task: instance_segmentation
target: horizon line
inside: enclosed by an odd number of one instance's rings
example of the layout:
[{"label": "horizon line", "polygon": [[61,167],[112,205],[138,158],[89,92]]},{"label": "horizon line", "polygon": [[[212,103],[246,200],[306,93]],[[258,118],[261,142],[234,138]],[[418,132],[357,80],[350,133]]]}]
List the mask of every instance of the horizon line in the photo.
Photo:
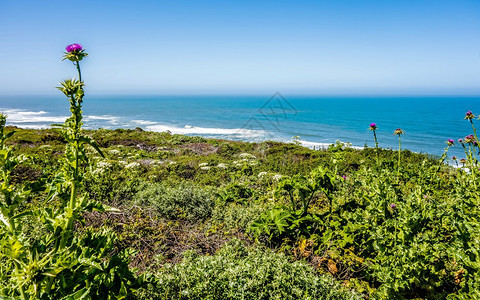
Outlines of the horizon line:
[{"label": "horizon line", "polygon": [[[399,94],[387,94],[389,93],[381,94],[346,94],[334,93],[330,94],[310,93],[290,93],[274,92],[272,93],[139,93],[90,93],[87,97],[129,97],[133,96],[142,97],[180,97],[184,96],[197,97],[233,97],[237,96],[254,97],[262,96],[263,97],[270,97],[278,93],[284,96],[286,95],[290,97],[393,97],[403,98],[416,97],[440,97],[451,98],[455,97],[470,98],[480,97],[480,93],[476,94]],[[0,97],[59,97],[59,98],[64,96],[63,94],[37,93],[29,94],[0,94]]]}]

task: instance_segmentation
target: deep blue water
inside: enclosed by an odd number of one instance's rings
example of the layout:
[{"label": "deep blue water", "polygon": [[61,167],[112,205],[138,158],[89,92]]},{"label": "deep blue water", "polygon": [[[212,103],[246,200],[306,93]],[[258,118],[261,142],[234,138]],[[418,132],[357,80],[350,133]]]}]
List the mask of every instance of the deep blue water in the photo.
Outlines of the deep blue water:
[{"label": "deep blue water", "polygon": [[[274,140],[291,141],[292,136],[299,136],[303,143],[309,147],[333,143],[337,140],[350,143],[354,146],[374,146],[372,132],[368,130],[369,124],[373,122],[378,126],[377,136],[381,147],[390,148],[398,148],[398,138],[392,134],[396,128],[401,128],[406,132],[402,139],[402,146],[413,151],[441,155],[446,145],[447,138],[459,139],[472,132],[470,123],[463,119],[467,109],[480,115],[480,97],[387,97],[377,96],[339,97],[277,95],[239,96],[91,96],[87,95],[84,100],[85,128],[131,128],[140,127],[147,130],[162,131],[168,130],[174,133],[220,138],[250,141]],[[0,96],[0,112],[5,112],[9,115],[8,124],[29,128],[44,128],[53,123],[62,122],[69,113],[67,100],[60,96]],[[461,146],[454,146],[449,152],[449,156],[464,157]]]}]

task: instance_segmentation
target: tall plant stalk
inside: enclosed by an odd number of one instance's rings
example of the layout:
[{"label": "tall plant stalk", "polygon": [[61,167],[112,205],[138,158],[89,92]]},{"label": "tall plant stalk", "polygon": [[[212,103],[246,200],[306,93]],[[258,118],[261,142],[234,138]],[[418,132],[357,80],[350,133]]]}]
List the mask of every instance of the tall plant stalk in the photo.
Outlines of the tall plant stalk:
[{"label": "tall plant stalk", "polygon": [[394,135],[398,135],[399,143],[398,156],[397,173],[397,182],[399,179],[400,172],[401,154],[401,135],[405,133],[404,132],[402,129],[398,128],[394,131]]},{"label": "tall plant stalk", "polygon": [[62,86],[58,88],[69,98],[71,116],[65,122],[63,126],[63,134],[67,142],[65,155],[66,159],[64,166],[64,174],[70,186],[70,198],[67,207],[67,223],[61,239],[60,248],[64,248],[68,238],[71,234],[76,217],[77,199],[78,188],[81,180],[79,173],[79,166],[82,160],[86,159],[82,153],[84,153],[84,143],[90,144],[98,149],[91,139],[82,135],[82,106],[84,94],[84,83],[82,80],[80,61],[88,55],[84,50],[82,46],[78,44],[72,44],[66,47],[66,51],[63,60],[68,59],[73,63],[78,73],[78,79],[68,79],[61,82]]},{"label": "tall plant stalk", "polygon": [[371,123],[369,127],[369,130],[373,131],[375,146],[375,150],[376,158],[377,168],[379,164],[378,144],[376,133],[377,128],[376,123]]}]

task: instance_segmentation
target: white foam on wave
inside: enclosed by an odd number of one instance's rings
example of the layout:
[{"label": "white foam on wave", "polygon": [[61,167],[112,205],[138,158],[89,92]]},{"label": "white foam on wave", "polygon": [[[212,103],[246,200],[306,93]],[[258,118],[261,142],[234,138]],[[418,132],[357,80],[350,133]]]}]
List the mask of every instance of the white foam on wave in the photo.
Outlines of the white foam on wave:
[{"label": "white foam on wave", "polygon": [[114,125],[118,125],[120,122],[120,118],[115,116],[109,115],[88,115],[84,117],[87,122],[90,121],[107,121],[109,124]]},{"label": "white foam on wave", "polygon": [[230,129],[224,128],[217,128],[199,127],[190,125],[186,125],[183,127],[179,127],[164,125],[151,125],[146,127],[147,130],[159,132],[163,132],[168,131],[175,134],[190,134],[213,135],[224,135],[238,137],[243,137],[250,138],[266,136],[267,132],[263,130],[255,130],[240,128],[234,128]]},{"label": "white foam on wave", "polygon": [[157,122],[145,120],[132,120],[131,122],[136,124],[139,125],[153,125],[157,124]]},{"label": "white foam on wave", "polygon": [[[4,109],[0,108],[0,112],[7,113],[7,124],[17,126],[28,128],[44,128],[49,127],[39,123],[62,123],[66,120],[67,116],[50,116],[44,111],[30,111],[18,109]],[[30,124],[32,123],[36,123],[38,124]]]}]

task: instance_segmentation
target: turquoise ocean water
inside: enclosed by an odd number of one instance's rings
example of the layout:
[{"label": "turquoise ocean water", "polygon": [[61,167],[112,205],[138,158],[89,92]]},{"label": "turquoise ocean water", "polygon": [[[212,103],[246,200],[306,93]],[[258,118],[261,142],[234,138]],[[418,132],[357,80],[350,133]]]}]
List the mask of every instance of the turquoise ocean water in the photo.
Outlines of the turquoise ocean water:
[{"label": "turquoise ocean water", "polygon": [[[463,119],[466,111],[470,110],[480,115],[480,97],[411,97],[353,96],[345,97],[276,95],[238,96],[86,96],[84,100],[84,126],[89,129],[106,128],[131,128],[140,127],[146,130],[160,131],[217,138],[250,141],[261,141],[268,140],[291,141],[293,136],[299,136],[302,143],[309,147],[320,147],[339,141],[348,142],[357,147],[374,146],[372,132],[368,130],[369,123],[376,123],[378,128],[377,134],[380,146],[386,148],[398,148],[398,138],[392,134],[396,128],[401,128],[406,132],[402,139],[402,147],[418,152],[441,155],[446,145],[445,141],[449,138],[457,140],[472,132],[470,123]],[[26,128],[48,128],[50,124],[63,122],[69,114],[67,100],[60,96],[0,96],[0,112],[8,113],[8,124]],[[461,147],[456,144],[449,152],[449,156],[465,157]]]}]

